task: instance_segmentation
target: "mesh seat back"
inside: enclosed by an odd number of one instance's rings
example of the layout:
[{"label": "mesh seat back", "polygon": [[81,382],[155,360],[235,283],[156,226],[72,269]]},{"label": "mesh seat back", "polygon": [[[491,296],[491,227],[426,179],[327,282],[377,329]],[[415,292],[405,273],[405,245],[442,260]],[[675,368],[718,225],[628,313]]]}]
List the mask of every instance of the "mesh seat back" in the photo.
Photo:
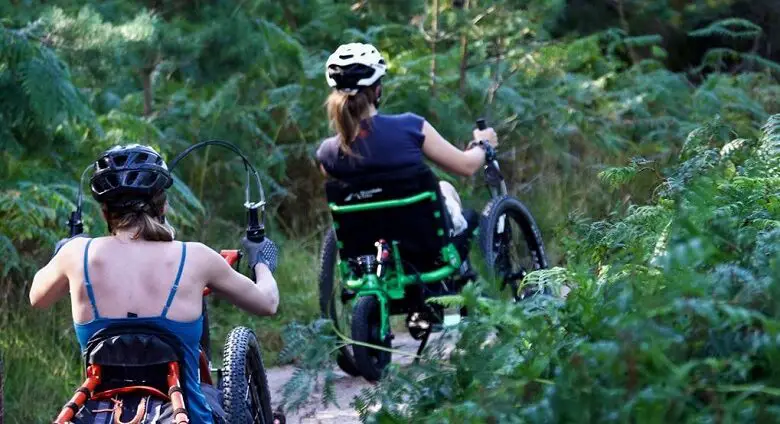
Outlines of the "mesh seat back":
[{"label": "mesh seat back", "polygon": [[332,180],[326,183],[326,193],[329,204],[343,206],[402,199],[428,192],[434,194],[433,198],[405,205],[365,211],[341,213],[332,212],[340,247],[341,260],[376,254],[375,242],[382,239],[390,243],[397,240],[406,272],[427,272],[442,265],[441,250],[450,240],[451,223],[439,188],[438,179],[427,166],[422,165],[387,173],[362,176],[359,180]]}]

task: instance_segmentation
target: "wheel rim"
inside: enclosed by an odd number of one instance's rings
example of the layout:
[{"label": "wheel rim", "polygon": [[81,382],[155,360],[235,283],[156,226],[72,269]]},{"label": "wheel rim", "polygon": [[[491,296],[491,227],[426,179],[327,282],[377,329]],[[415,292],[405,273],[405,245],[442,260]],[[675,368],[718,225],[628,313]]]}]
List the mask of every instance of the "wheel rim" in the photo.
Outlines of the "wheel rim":
[{"label": "wheel rim", "polygon": [[342,302],[341,291],[343,287],[343,281],[340,272],[339,267],[335,265],[333,286],[330,303],[331,317],[337,330],[342,333],[351,329],[353,308],[353,301]]},{"label": "wheel rim", "polygon": [[[343,279],[338,265],[339,261],[339,257],[336,253],[333,265],[333,280],[331,286],[331,292],[328,307],[328,313],[337,331],[343,334],[351,328],[353,309],[353,300],[342,302],[342,297]],[[342,352],[352,355],[349,350],[349,346],[345,346],[341,348]]]},{"label": "wheel rim", "polygon": [[[371,344],[378,346],[387,346],[386,341],[381,338],[381,326],[380,324],[381,316],[379,312],[379,307],[375,307],[370,314],[370,326],[369,331],[370,339],[367,341]],[[389,362],[389,352],[374,348],[368,348],[368,354],[372,363],[376,369],[381,371]]]},{"label": "wheel rim", "polygon": [[247,376],[247,392],[244,396],[244,401],[247,408],[251,415],[251,423],[256,424],[266,424],[265,415],[262,396],[263,396],[261,389],[258,383],[260,380],[259,370],[260,366],[258,359],[249,352],[245,367],[245,372]]},{"label": "wheel rim", "polygon": [[501,283],[501,289],[511,288],[514,300],[521,300],[524,296],[518,290],[527,274],[531,271],[541,269],[537,251],[529,246],[529,240],[534,236],[528,233],[529,229],[524,229],[520,216],[515,211],[508,211],[500,216],[493,235],[492,254],[494,259],[493,264],[496,274]]}]

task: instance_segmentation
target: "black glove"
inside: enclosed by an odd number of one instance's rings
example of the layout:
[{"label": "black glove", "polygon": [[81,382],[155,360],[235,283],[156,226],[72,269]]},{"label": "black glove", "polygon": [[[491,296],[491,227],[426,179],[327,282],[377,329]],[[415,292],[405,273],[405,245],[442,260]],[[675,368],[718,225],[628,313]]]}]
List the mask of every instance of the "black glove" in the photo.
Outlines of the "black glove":
[{"label": "black glove", "polygon": [[278,249],[274,242],[265,237],[261,243],[251,242],[245,236],[242,240],[242,246],[248,260],[251,273],[253,279],[255,278],[254,271],[255,267],[258,263],[262,263],[266,265],[273,274],[277,266],[278,256]]},{"label": "black glove", "polygon": [[89,238],[89,236],[83,232],[72,237],[66,238],[60,240],[56,243],[53,256],[57,256],[56,255],[61,248],[66,244],[72,240],[80,237]]}]

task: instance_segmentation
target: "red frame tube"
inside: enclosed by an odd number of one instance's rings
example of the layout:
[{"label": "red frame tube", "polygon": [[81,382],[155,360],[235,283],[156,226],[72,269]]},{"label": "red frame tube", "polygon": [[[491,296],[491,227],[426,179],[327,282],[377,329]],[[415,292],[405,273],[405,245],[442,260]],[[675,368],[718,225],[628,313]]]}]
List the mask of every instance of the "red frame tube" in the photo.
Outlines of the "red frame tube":
[{"label": "red frame tube", "polygon": [[101,379],[101,369],[99,365],[92,364],[87,367],[87,378],[67,404],[62,409],[58,416],[54,421],[54,424],[65,424],[71,421],[78,411],[71,408],[67,405],[73,404],[80,409],[86,402],[90,398],[81,390],[83,389],[89,392],[90,397],[99,384]]}]

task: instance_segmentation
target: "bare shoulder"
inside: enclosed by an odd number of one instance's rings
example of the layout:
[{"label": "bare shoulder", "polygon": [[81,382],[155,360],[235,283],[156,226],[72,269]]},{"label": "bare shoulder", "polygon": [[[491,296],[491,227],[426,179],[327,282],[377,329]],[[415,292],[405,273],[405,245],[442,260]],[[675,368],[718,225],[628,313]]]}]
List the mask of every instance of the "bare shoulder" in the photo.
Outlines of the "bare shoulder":
[{"label": "bare shoulder", "polygon": [[94,239],[83,237],[78,237],[73,239],[60,248],[59,252],[55,256],[62,264],[68,264],[82,261],[86,252],[86,247],[89,242]]},{"label": "bare shoulder", "polygon": [[188,255],[201,260],[208,261],[221,258],[218,252],[217,252],[208,246],[202,243],[198,242],[185,242],[187,247]]}]

